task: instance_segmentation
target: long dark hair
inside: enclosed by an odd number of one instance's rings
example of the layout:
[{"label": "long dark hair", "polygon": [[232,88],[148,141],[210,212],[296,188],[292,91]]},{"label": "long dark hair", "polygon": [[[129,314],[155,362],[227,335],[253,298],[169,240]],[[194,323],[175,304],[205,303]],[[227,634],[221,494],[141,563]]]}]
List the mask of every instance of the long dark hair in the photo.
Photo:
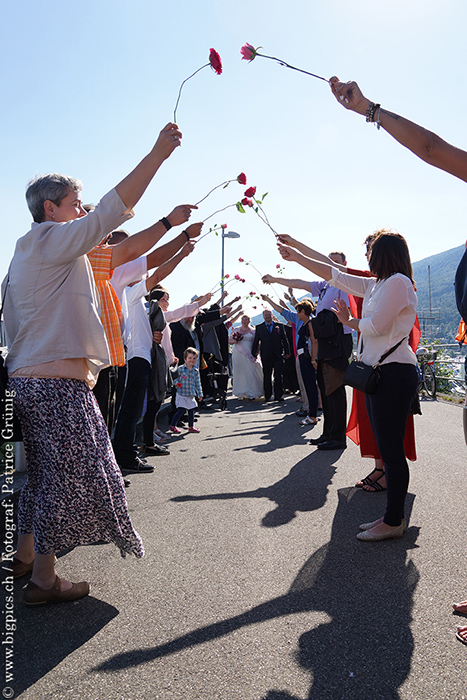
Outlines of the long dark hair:
[{"label": "long dark hair", "polygon": [[371,243],[371,253],[369,261],[369,265],[371,272],[375,275],[378,280],[386,279],[397,273],[401,273],[407,277],[414,283],[410,255],[406,241],[402,235],[398,233],[383,229],[376,232]]}]

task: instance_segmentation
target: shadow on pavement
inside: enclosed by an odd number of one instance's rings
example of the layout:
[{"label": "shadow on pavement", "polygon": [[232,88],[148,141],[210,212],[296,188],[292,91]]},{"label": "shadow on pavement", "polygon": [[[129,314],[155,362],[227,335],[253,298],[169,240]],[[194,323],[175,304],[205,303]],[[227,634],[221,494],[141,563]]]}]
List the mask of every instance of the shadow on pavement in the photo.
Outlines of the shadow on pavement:
[{"label": "shadow on pavement", "polygon": [[[15,691],[15,697],[31,686],[88,641],[120,613],[116,608],[90,595],[73,603],[37,606],[31,609],[23,605],[17,607],[16,614],[18,624],[15,634],[15,647],[14,680],[11,684]],[[20,597],[20,590],[24,585],[24,578],[21,584],[15,584],[15,599]]]},{"label": "shadow on pavement", "polygon": [[[299,636],[296,663],[310,672],[311,685],[307,700],[400,700],[398,689],[408,675],[413,651],[413,640],[410,628],[413,595],[420,576],[406,552],[415,546],[419,528],[410,527],[402,539],[375,543],[358,542],[355,537],[360,522],[370,521],[378,517],[382,501],[369,500],[367,495],[353,487],[339,490],[339,503],[333,523],[331,540],[312,555],[299,572],[287,593],[237,615],[195,630],[182,636],[149,649],[137,649],[116,655],[95,670],[113,672],[153,661],[221,637],[246,626],[258,625],[257,633],[261,634],[260,622],[308,611],[320,611],[329,614],[330,622],[315,626]],[[278,689],[271,689],[263,700],[303,700]],[[409,521],[414,495],[407,496],[406,516]]]},{"label": "shadow on pavement", "polygon": [[342,452],[324,453],[316,450],[296,464],[290,471],[288,475],[270,486],[250,491],[201,495],[190,495],[176,496],[170,500],[177,502],[216,500],[227,500],[245,498],[265,498],[277,504],[276,508],[265,515],[261,524],[265,527],[277,527],[286,524],[296,517],[297,512],[308,512],[319,509],[325,504],[330,483],[336,470],[335,464]]}]

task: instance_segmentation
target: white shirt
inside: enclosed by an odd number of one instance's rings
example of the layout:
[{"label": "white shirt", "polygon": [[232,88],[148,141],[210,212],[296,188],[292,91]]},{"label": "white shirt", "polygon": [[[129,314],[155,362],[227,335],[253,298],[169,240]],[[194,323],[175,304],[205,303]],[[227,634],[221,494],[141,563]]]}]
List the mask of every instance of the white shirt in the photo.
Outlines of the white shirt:
[{"label": "white shirt", "polygon": [[[358,349],[358,353],[364,363],[371,365],[375,364],[381,356],[401,340],[404,340],[399,346],[382,364],[396,362],[404,364],[417,364],[416,356],[407,341],[415,320],[417,304],[417,297],[411,280],[400,272],[386,279],[378,281],[374,278],[361,277],[339,272],[336,268],[332,268],[332,283],[342,290],[363,298],[362,318],[359,322],[360,339]],[[363,342],[363,354],[361,351]]]},{"label": "white shirt", "polygon": [[127,327],[128,331],[127,342],[127,359],[129,360],[136,356],[145,359],[150,363],[151,361],[152,336],[153,336],[144,298],[148,294],[146,280],[141,280],[140,282],[131,287],[125,288],[125,294],[128,306],[128,312]]},{"label": "white shirt", "polygon": [[116,267],[111,280],[111,284],[115,291],[120,302],[122,311],[122,334],[124,345],[128,345],[129,328],[128,315],[128,306],[125,291],[125,287],[132,282],[138,281],[147,275],[147,259],[145,255]]}]

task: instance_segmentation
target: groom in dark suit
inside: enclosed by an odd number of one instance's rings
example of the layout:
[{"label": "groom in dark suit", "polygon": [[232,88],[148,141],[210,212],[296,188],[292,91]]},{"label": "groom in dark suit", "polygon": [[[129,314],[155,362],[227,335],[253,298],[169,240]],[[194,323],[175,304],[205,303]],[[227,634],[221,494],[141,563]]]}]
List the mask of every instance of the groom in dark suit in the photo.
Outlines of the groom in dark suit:
[{"label": "groom in dark suit", "polygon": [[254,339],[252,347],[252,355],[256,357],[259,349],[263,368],[263,376],[265,399],[269,401],[272,395],[272,374],[274,370],[274,396],[276,401],[283,401],[282,372],[284,359],[287,359],[290,355],[290,348],[283,324],[274,322],[272,316],[272,312],[267,308],[263,313],[264,322],[256,326]]}]

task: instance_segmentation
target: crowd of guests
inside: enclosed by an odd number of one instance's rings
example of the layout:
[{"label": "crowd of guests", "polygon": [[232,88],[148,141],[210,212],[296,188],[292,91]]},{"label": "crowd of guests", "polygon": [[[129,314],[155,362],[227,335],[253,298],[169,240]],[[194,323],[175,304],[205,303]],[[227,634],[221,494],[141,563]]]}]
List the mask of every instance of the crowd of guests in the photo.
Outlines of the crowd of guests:
[{"label": "crowd of guests", "polygon": [[[169,312],[169,293],[161,283],[193,250],[203,224],[191,224],[168,243],[151,250],[171,228],[187,223],[195,206],[181,205],[146,229],[130,237],[121,228],[160,167],[182,140],[177,125],[168,123],[147,156],[95,206],[83,207],[80,181],[57,173],[38,177],[29,184],[26,197],[34,222],[30,231],[18,241],[3,288],[5,326],[9,350],[7,364],[15,408],[21,423],[28,464],[28,478],[19,500],[17,556],[14,561],[14,576],[32,575],[23,595],[27,606],[75,600],[88,594],[88,582],[72,583],[55,574],[55,553],[68,547],[100,541],[116,543],[122,554],[144,555],[143,544],[129,517],[122,473],[153,471],[136,447],[136,428],[142,419],[143,455],[168,454],[167,437],[157,426],[157,416],[168,390],[172,389],[171,432],[179,432],[178,422],[188,410],[188,430],[195,433],[194,411],[213,390],[212,376],[228,378],[229,349],[232,345],[233,391],[238,398],[283,401],[284,390],[300,389],[302,426],[315,427],[322,402],[323,433],[310,441],[319,450],[344,450],[347,436],[359,444],[363,455],[375,458],[375,469],[356,485],[371,491],[387,490],[386,510],[379,520],[361,525],[358,540],[369,542],[402,537],[406,528],[404,508],[409,479],[407,459],[416,459],[412,412],[418,380],[415,351],[420,336],[416,318],[416,294],[407,242],[399,233],[382,229],[366,239],[369,271],[349,269],[342,251],[324,255],[287,235],[278,236],[279,251],[285,261],[300,265],[322,281],[265,276],[263,282],[287,285],[292,308],[265,295],[264,321],[254,328],[240,307],[223,307],[224,297],[204,309],[212,300],[209,293]],[[363,115],[427,162],[467,181],[467,153],[365,98],[356,83],[330,79],[332,93],[345,108]],[[344,376],[353,348],[352,334],[357,335],[356,353],[366,365],[379,365],[380,376],[376,394],[355,393],[348,425]],[[292,289],[304,290],[309,297],[297,301],[292,295]],[[458,627],[458,640],[467,643],[467,627]],[[467,608],[465,601],[453,607],[461,615]],[[227,326],[241,317],[241,324],[229,331]]]}]

